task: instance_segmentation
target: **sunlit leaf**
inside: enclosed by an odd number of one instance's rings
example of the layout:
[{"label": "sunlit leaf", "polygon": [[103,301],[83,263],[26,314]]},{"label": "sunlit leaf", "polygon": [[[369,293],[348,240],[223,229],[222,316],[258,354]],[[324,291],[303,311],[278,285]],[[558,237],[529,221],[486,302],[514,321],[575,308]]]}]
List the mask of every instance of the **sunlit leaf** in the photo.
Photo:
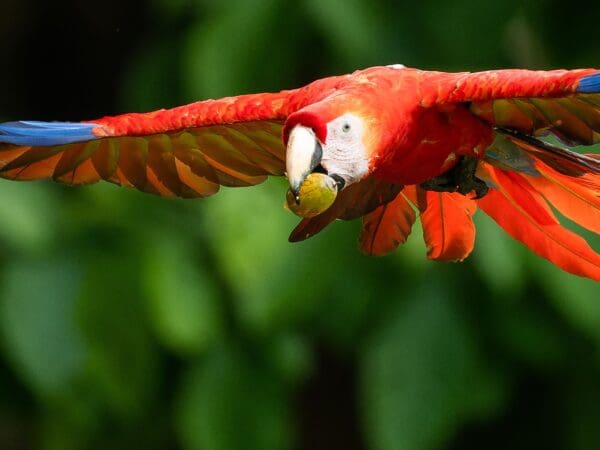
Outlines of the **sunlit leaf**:
[{"label": "sunlit leaf", "polygon": [[192,249],[185,245],[184,241],[173,236],[155,237],[145,259],[144,282],[150,319],[161,341],[175,352],[187,354],[198,352],[205,349],[222,335],[222,321],[220,313],[222,300],[219,295],[214,281],[205,267],[199,266],[193,256]]}]

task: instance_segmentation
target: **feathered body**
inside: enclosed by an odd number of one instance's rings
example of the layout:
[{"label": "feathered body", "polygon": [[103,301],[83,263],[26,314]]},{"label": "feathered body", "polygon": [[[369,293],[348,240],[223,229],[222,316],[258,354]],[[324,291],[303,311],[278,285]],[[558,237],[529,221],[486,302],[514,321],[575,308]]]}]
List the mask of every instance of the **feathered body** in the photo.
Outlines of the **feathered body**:
[{"label": "feathered body", "polygon": [[[407,238],[419,210],[430,259],[463,260],[473,248],[475,229],[471,217],[479,206],[513,237],[520,240],[541,256],[572,273],[600,280],[600,256],[580,237],[563,227],[549,205],[588,229],[600,234],[600,161],[597,155],[582,155],[539,139],[552,133],[567,146],[600,143],[600,71],[594,69],[545,71],[503,70],[474,73],[443,73],[392,66],[371,68],[348,75],[324,78],[301,88],[277,93],[255,94],[203,101],[167,110],[120,115],[81,123],[12,122],[0,125],[0,177],[22,180],[50,178],[69,184],[85,184],[103,179],[163,196],[200,197],[214,194],[220,186],[245,186],[259,183],[270,175],[285,175],[286,169],[293,189],[310,171],[319,170],[339,180],[340,192],[332,206],[317,217],[304,218],[289,238],[294,242],[314,235],[335,219],[364,218],[360,246],[368,254],[382,254],[393,250]],[[473,174],[462,169],[467,161],[473,161]]]}]

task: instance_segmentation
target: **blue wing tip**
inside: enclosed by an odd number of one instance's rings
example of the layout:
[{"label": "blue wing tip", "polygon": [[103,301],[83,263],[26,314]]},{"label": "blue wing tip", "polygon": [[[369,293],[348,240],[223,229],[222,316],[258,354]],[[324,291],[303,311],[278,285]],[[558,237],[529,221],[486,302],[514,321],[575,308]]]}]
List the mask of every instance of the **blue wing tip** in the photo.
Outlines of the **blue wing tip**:
[{"label": "blue wing tip", "polygon": [[600,93],[600,72],[587,76],[581,79],[578,87],[577,92],[582,93]]},{"label": "blue wing tip", "polygon": [[24,146],[48,146],[59,145],[92,140],[98,137],[91,131],[98,125],[86,123],[54,122],[22,121],[12,122],[0,123],[0,143],[5,143]]}]

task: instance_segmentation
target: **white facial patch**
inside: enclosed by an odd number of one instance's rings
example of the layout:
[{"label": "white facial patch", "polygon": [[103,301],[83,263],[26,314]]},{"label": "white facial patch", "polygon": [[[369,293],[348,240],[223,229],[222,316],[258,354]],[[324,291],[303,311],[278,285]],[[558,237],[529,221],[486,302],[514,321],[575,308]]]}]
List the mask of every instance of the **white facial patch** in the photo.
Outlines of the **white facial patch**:
[{"label": "white facial patch", "polygon": [[393,69],[402,69],[406,68],[406,66],[402,64],[394,64],[386,66]]},{"label": "white facial patch", "polygon": [[368,172],[368,164],[367,155],[363,139],[364,124],[362,119],[352,114],[348,113],[337,118],[327,124],[327,135],[326,142],[322,149],[323,153],[321,164],[327,171],[329,175],[335,174],[340,176],[344,179],[346,186],[358,181],[364,177]]}]

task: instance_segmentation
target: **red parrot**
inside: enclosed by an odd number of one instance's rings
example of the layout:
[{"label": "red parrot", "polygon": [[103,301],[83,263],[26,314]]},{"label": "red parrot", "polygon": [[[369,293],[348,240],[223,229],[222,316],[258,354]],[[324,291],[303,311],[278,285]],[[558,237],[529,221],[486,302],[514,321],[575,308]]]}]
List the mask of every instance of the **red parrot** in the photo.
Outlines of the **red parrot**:
[{"label": "red parrot", "polygon": [[568,272],[600,281],[600,256],[578,235],[561,226],[554,210],[595,233],[600,233],[600,155],[576,153],[565,146],[600,144],[600,69],[539,71],[500,70],[471,73],[449,73],[419,70],[396,65],[360,70],[347,75],[324,78],[297,89],[201,101],[171,109],[129,114],[78,123],[18,121],[0,124],[0,177],[18,180],[51,179],[71,185],[89,184],[101,179],[166,197],[204,197],[216,193],[220,186],[246,186],[258,184],[271,175],[286,176],[297,200],[304,181],[315,172],[332,179],[339,193],[330,207],[313,217],[304,218],[289,237],[294,242],[313,236],[334,220],[363,218],[359,247],[368,254],[379,255],[390,252],[406,240],[419,211],[429,259],[462,261],[473,249],[475,232],[472,216],[478,206],[514,238]]}]

